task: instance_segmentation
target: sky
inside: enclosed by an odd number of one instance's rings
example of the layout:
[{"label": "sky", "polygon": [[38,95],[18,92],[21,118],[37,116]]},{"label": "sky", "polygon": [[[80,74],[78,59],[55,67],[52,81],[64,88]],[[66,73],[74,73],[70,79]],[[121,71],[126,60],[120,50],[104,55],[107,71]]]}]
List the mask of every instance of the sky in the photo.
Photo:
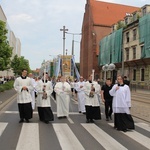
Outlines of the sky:
[{"label": "sky", "polygon": [[[51,60],[60,54],[63,54],[63,33],[59,30],[65,25],[69,33],[81,33],[83,18],[84,13],[85,9],[86,0],[0,0],[0,4],[7,18],[7,21],[11,29],[14,33],[16,37],[20,39],[21,43],[21,54],[24,58],[29,60],[30,68],[34,70],[41,67],[41,63],[45,60]],[[102,0],[102,1],[122,4],[140,7],[144,6],[146,4],[150,4],[150,0]],[[74,35],[75,44],[74,42],[75,60],[77,62],[79,62],[80,56],[80,45],[81,35]],[[68,51],[68,55],[72,54],[71,53],[73,36],[70,34],[66,34],[65,47]]]}]

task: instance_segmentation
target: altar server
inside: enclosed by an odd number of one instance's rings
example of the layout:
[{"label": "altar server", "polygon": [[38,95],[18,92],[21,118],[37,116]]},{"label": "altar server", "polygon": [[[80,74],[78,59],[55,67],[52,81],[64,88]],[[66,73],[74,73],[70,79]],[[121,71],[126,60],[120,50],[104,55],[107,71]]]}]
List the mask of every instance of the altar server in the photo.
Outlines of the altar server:
[{"label": "altar server", "polygon": [[117,78],[117,84],[115,84],[109,92],[112,97],[113,95],[113,104],[114,120],[114,129],[115,127],[118,131],[119,130],[126,132],[129,129],[134,129],[134,122],[130,113],[131,101],[131,97],[130,90],[128,85],[124,84],[123,79],[123,77],[119,75]]},{"label": "altar server", "polygon": [[88,81],[84,84],[85,100],[86,116],[87,121],[85,122],[90,123],[94,123],[94,119],[93,121],[94,118],[96,120],[101,119],[100,105],[99,102],[97,94],[100,93],[100,86],[98,86],[98,83],[94,81],[92,81],[92,75],[89,76],[89,81]]},{"label": "altar server", "polygon": [[52,83],[48,80],[48,74],[46,73],[44,73],[44,75],[42,79],[38,81],[36,86],[35,88],[37,92],[37,100],[36,104],[38,109],[39,119],[47,124],[50,122],[48,121],[53,121],[54,119],[53,113],[51,109],[51,107],[50,96],[53,91]]},{"label": "altar server", "polygon": [[15,80],[14,84],[14,88],[17,92],[17,100],[19,112],[20,118],[19,124],[20,123],[24,122],[24,118],[28,124],[29,120],[29,119],[33,118],[32,117],[32,104],[31,106],[32,98],[30,93],[33,89],[33,86],[31,81],[29,77],[27,77],[27,70],[25,69],[22,70],[22,75]]}]

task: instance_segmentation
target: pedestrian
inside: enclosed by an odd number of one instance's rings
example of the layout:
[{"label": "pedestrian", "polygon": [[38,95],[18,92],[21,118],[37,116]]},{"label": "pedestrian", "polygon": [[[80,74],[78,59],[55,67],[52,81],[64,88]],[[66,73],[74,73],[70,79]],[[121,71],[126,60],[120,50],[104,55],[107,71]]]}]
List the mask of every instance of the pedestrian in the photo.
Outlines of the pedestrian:
[{"label": "pedestrian", "polygon": [[52,83],[48,80],[48,73],[44,73],[43,76],[43,78],[37,82],[37,84],[35,88],[36,88],[37,94],[37,107],[40,121],[42,121],[46,123],[47,124],[50,122],[48,121],[53,121],[54,119],[53,113],[51,109],[51,107],[50,96],[53,91]]},{"label": "pedestrian", "polygon": [[127,76],[124,76],[124,84],[128,85],[129,86],[130,85],[130,81],[128,79],[127,81]]},{"label": "pedestrian", "polygon": [[29,73],[28,77],[31,79],[32,85],[34,88],[30,93],[32,98],[32,103],[31,101],[33,111],[35,108],[35,79],[33,78],[33,74],[31,73]]},{"label": "pedestrian", "polygon": [[112,97],[113,95],[113,104],[114,120],[114,128],[116,128],[118,130],[126,132],[129,129],[134,129],[134,122],[130,113],[131,101],[131,97],[130,90],[128,85],[124,84],[123,79],[123,77],[119,75],[117,78],[117,84],[115,84],[109,92]]},{"label": "pedestrian", "polygon": [[90,123],[94,123],[94,119],[93,121],[94,118],[96,120],[101,119],[101,114],[99,101],[98,100],[97,93],[100,93],[100,86],[98,86],[97,87],[98,83],[94,81],[92,81],[92,74],[91,76],[90,74],[89,79],[84,85],[85,99],[86,116],[87,121],[85,122]]},{"label": "pedestrian", "polygon": [[69,105],[70,101],[71,87],[69,84],[69,83],[66,82],[66,79],[63,75],[60,79],[60,82],[57,82],[54,89],[56,93],[57,110],[57,116],[60,120],[60,118],[64,118],[68,117],[69,113]]},{"label": "pedestrian", "polygon": [[32,102],[32,98],[30,93],[33,89],[33,86],[31,81],[29,77],[27,77],[27,71],[26,69],[22,69],[22,75],[20,77],[16,78],[15,82],[14,83],[14,88],[17,92],[17,100],[19,112],[20,118],[19,124],[20,123],[24,122],[24,118],[28,124],[29,120],[29,119],[33,118],[32,117],[32,113],[33,114],[31,102]]},{"label": "pedestrian", "polygon": [[74,96],[74,82],[71,78],[70,80],[70,84],[71,88],[72,96]]},{"label": "pedestrian", "polygon": [[80,81],[78,82],[76,87],[78,100],[78,107],[79,113],[81,113],[85,114],[86,113],[85,108],[85,99],[84,84],[85,84],[84,79],[81,75],[80,77]]},{"label": "pedestrian", "polygon": [[104,101],[105,107],[105,111],[106,121],[109,121],[109,119],[112,120],[112,115],[111,117],[112,113],[112,101],[113,97],[109,94],[109,92],[112,88],[113,85],[112,84],[111,78],[107,78],[106,81],[105,85],[102,86],[101,92],[101,96],[103,103]]},{"label": "pedestrian", "polygon": [[56,84],[56,80],[55,75],[53,78],[52,76],[52,80],[51,83],[52,81],[53,90],[52,95],[55,100],[56,100],[56,94],[54,90],[54,88]]}]

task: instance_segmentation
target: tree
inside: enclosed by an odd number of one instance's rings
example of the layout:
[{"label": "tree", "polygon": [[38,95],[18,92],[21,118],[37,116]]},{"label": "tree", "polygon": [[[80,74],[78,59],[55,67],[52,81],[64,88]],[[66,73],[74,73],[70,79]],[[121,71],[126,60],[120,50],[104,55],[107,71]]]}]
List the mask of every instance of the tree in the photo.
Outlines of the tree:
[{"label": "tree", "polygon": [[11,62],[11,66],[15,75],[21,75],[22,69],[26,69],[28,72],[31,72],[29,65],[29,61],[22,56],[20,57],[17,56],[19,55],[15,55]]},{"label": "tree", "polygon": [[0,20],[0,71],[6,70],[10,68],[11,59],[12,53],[12,49],[14,48],[10,47],[9,43],[7,39],[7,35],[6,37],[8,30],[6,28],[6,23]]}]

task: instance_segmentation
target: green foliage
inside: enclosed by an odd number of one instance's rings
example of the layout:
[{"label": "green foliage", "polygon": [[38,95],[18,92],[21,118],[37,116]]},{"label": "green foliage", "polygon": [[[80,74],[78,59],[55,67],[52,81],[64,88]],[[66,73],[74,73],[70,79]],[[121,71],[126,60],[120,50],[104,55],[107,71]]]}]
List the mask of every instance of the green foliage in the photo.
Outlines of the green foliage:
[{"label": "green foliage", "polygon": [[2,71],[10,68],[11,59],[12,53],[12,47],[10,47],[8,42],[7,40],[7,36],[6,36],[8,31],[7,31],[5,22],[4,22],[0,20],[0,71]]},{"label": "green foliage", "polygon": [[0,92],[4,92],[5,90],[9,90],[13,88],[14,81],[9,81],[4,84],[1,84],[0,87]]},{"label": "green foliage", "polygon": [[118,22],[117,26],[117,30],[121,29],[121,28],[125,27],[125,24],[124,23],[120,21],[121,22]]},{"label": "green foliage", "polygon": [[27,69],[28,72],[31,72],[29,65],[29,61],[23,57],[24,56],[18,57],[16,54],[11,62],[11,66],[13,70],[15,75],[21,75],[22,69]]}]

